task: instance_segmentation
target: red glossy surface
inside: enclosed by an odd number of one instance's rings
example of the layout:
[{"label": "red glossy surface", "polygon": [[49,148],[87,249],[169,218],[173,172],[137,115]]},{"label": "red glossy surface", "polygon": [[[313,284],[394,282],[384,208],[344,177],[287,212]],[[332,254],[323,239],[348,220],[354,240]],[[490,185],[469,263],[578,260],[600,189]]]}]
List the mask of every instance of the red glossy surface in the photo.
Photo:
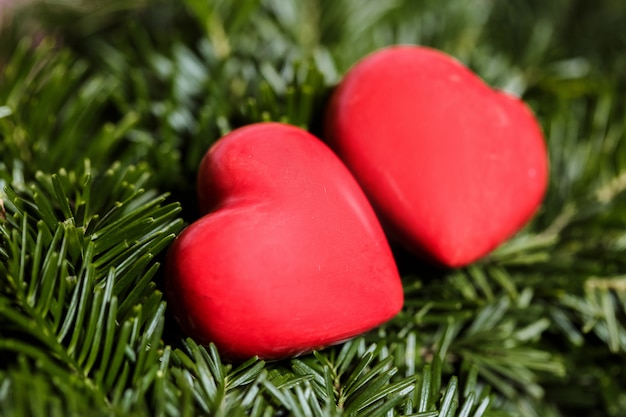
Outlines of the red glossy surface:
[{"label": "red glossy surface", "polygon": [[321,141],[303,130],[279,123],[264,123],[238,129],[218,141],[205,155],[199,170],[198,190],[201,207],[210,213],[191,225],[176,239],[169,252],[166,288],[168,298],[178,320],[186,332],[202,343],[214,342],[226,357],[240,359],[255,355],[268,359],[292,356],[344,340],[370,329],[392,318],[402,308],[403,294],[400,279],[385,236],[366,197],[346,167]]},{"label": "red glossy surface", "polygon": [[460,63],[445,54],[424,47],[398,46],[376,52],[356,64],[347,74],[334,93],[327,111],[325,123],[325,139],[340,156],[360,183],[389,233],[413,251],[448,266],[465,265],[485,255],[521,228],[532,216],[540,204],[547,186],[548,157],[541,129],[531,112],[523,102],[509,95],[492,89]]}]

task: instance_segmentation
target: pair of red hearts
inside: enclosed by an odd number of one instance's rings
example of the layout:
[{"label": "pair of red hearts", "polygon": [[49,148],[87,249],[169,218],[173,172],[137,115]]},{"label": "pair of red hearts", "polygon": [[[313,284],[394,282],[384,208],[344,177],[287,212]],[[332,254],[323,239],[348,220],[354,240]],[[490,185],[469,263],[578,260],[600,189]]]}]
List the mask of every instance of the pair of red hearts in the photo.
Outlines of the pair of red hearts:
[{"label": "pair of red hearts", "polygon": [[365,58],[349,71],[332,97],[325,119],[325,138],[335,154],[318,139],[298,128],[276,123],[257,124],[235,130],[216,143],[203,158],[198,177],[198,193],[201,209],[207,214],[184,231],[170,248],[167,277],[167,295],[184,330],[202,343],[214,342],[228,358],[243,358],[255,355],[269,359],[296,355],[350,338],[392,318],[403,306],[403,290],[381,223],[389,236],[401,242],[416,253],[447,266],[461,266],[482,257],[524,225],[539,206],[546,187],[548,168],[546,150],[540,127],[527,107],[520,100],[493,90],[461,64],[436,50],[407,46],[386,48]]}]

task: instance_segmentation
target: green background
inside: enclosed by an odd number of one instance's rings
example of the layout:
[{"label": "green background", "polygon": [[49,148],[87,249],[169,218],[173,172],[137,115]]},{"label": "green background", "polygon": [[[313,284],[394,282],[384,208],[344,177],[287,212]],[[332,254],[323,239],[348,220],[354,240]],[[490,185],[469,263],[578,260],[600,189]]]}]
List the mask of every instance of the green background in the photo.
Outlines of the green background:
[{"label": "green background", "polygon": [[[0,416],[158,415],[433,416],[626,416],[626,170],[626,3],[621,0],[488,1],[440,0],[357,1],[307,0],[55,1],[29,3],[3,14],[0,39],[0,275]],[[486,258],[463,269],[443,270],[429,266],[396,248],[406,294],[405,309],[391,322],[350,342],[296,359],[267,363],[253,358],[244,364],[228,364],[213,346],[201,347],[179,333],[161,293],[163,252],[184,226],[195,219],[195,173],[201,156],[216,139],[236,127],[262,120],[279,120],[320,132],[320,115],[329,93],[353,63],[376,48],[399,43],[429,45],[455,56],[492,86],[517,93],[532,107],[544,130],[550,154],[551,179],[543,206],[530,225]]]}]

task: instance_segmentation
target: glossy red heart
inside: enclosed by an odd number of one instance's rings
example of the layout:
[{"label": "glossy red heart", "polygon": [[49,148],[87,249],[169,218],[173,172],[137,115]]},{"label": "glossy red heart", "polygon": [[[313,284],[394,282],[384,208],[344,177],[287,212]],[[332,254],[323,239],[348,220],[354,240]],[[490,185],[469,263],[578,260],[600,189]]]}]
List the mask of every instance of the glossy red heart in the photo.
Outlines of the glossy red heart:
[{"label": "glossy red heart", "polygon": [[351,338],[392,318],[402,307],[403,291],[395,263],[383,231],[368,201],[354,178],[333,152],[322,142],[304,130],[279,123],[262,123],[235,130],[218,141],[206,154],[199,169],[198,190],[200,205],[208,214],[192,224],[176,239],[169,251],[166,292],[178,320],[186,332],[202,343],[214,342],[226,357],[240,359],[256,355],[269,360],[296,355]]},{"label": "glossy red heart", "polygon": [[349,71],[333,94],[325,118],[325,138],[346,164],[362,186],[389,234],[404,243],[410,249],[446,266],[461,266],[481,258],[521,228],[534,214],[541,202],[547,185],[548,169],[547,151],[540,126],[527,106],[515,97],[492,89],[459,62],[440,52],[425,47],[397,46],[378,51],[360,61]]}]

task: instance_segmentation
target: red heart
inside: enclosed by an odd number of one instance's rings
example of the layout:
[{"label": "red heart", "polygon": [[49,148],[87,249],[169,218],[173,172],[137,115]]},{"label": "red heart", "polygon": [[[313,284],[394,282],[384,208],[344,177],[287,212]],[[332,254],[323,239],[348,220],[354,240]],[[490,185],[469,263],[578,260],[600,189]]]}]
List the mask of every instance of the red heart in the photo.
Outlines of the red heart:
[{"label": "red heart", "polygon": [[184,329],[202,343],[214,342],[225,356],[239,359],[256,355],[268,359],[292,356],[347,339],[372,328],[392,318],[402,307],[403,293],[396,266],[383,231],[366,197],[348,170],[326,145],[304,130],[277,123],[262,123],[235,130],[216,143],[206,154],[201,164],[198,177],[198,192],[202,210],[211,212],[187,228],[175,241],[169,251],[166,290],[178,320]]},{"label": "red heart", "polygon": [[424,47],[396,46],[376,52],[355,65],[348,73],[333,94],[325,119],[325,137],[360,183],[390,235],[401,241],[410,249],[448,266],[465,265],[485,255],[521,228],[532,216],[540,204],[547,186],[548,168],[547,152],[540,126],[524,103],[510,95],[493,90],[461,64],[445,54]]}]

